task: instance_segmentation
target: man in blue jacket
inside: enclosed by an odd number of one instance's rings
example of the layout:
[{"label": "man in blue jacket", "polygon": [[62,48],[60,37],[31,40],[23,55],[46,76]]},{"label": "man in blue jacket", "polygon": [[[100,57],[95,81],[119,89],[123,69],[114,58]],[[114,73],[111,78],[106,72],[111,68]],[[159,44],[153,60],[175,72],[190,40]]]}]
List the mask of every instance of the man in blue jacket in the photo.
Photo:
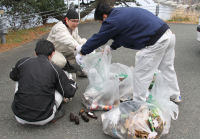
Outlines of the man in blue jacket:
[{"label": "man in blue jacket", "polygon": [[[178,85],[176,73],[174,69],[174,65],[175,49],[174,51],[175,43],[175,36],[170,30],[168,25],[156,16],[150,12],[144,9],[138,8],[132,8],[128,7],[120,8],[112,8],[108,5],[104,3],[99,3],[95,11],[95,20],[101,21],[102,25],[98,33],[94,34],[83,46],[77,49],[81,55],[85,55],[91,53],[95,49],[108,42],[112,38],[113,42],[110,47],[114,50],[122,46],[132,49],[139,50],[136,54],[135,61],[134,87],[133,98],[139,100],[145,101],[148,96],[148,88],[152,80],[152,78],[156,70],[160,70],[163,74],[166,83],[169,87],[169,92],[173,98],[173,102],[180,102],[181,100],[179,87]],[[80,61],[80,56],[77,56],[77,61]]]}]

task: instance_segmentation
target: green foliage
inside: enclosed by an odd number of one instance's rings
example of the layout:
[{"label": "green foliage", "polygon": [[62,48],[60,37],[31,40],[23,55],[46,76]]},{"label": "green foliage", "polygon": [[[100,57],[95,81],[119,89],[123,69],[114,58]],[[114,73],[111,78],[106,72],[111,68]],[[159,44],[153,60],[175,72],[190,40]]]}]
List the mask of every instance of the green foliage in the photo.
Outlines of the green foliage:
[{"label": "green foliage", "polygon": [[[13,28],[11,29],[18,29],[25,28],[32,25],[37,25],[42,23],[45,24],[48,18],[51,17],[55,18],[59,20],[62,20],[64,14],[66,14],[67,8],[67,7],[64,2],[64,0],[20,0],[16,1],[12,0],[1,0],[0,5],[1,5],[0,8],[5,7],[6,11],[5,10],[6,14],[4,15],[11,18],[8,18],[9,25]],[[39,18],[38,16],[39,14]]]},{"label": "green foliage", "polygon": [[31,5],[39,14],[40,12],[40,14],[42,18],[43,24],[45,24],[48,17],[50,16],[55,18],[59,20],[62,20],[63,15],[66,14],[67,8],[65,7],[67,7],[64,2],[64,0],[29,0],[29,5]]},{"label": "green foliage", "polygon": [[1,5],[5,7],[5,11],[4,16],[9,18],[7,18],[9,24],[12,28],[12,29],[16,30],[15,29],[25,28],[25,26],[29,21],[35,17],[35,15],[31,13],[35,12],[34,11],[34,9],[30,6],[25,3],[25,1],[21,0],[20,2],[16,1],[5,0],[1,1]]}]

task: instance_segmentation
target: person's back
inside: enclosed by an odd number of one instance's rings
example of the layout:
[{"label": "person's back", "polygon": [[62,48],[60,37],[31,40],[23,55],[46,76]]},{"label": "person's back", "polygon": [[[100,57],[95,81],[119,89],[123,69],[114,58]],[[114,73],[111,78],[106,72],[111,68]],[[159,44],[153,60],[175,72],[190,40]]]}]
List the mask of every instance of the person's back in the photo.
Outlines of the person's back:
[{"label": "person's back", "polygon": [[110,9],[110,12],[108,16],[102,24],[100,31],[96,34],[91,37],[83,46],[81,50],[81,52],[83,55],[87,54],[91,52],[95,49],[104,44],[110,39],[114,40],[111,46],[112,49],[116,49],[122,46],[128,48],[139,50],[143,49],[147,46],[154,44],[159,38],[169,27],[167,24],[147,10],[140,8],[126,7],[122,7],[120,8],[114,8]]},{"label": "person's back", "polygon": [[[13,80],[18,82],[18,86],[15,93],[14,99],[12,105],[12,109],[17,118],[29,122],[33,122],[42,121],[52,116],[53,118],[55,115],[55,111],[60,106],[56,106],[55,93],[56,89],[60,93],[61,97],[70,98],[74,96],[76,89],[74,86],[74,81],[69,79],[64,72],[60,68],[49,61],[50,58],[55,50],[52,43],[45,40],[43,40],[38,43],[39,48],[36,45],[36,53],[37,57],[29,58],[23,58],[19,60],[13,69],[10,73],[10,78]],[[47,50],[46,55],[42,54]],[[49,44],[53,47],[48,47]],[[48,44],[46,47],[45,49],[45,44]]]},{"label": "person's back", "polygon": [[[116,8],[112,9],[111,14],[110,12],[109,18],[107,18],[106,22],[113,24],[114,28],[116,28],[114,34],[121,34],[117,36],[118,37],[120,37],[117,39],[124,47],[126,47],[134,49],[139,49],[143,48],[148,45],[148,41],[152,39],[150,38],[155,36],[155,32],[161,28],[163,26],[165,26],[165,28],[168,28],[167,24],[147,10],[140,8],[127,7],[123,7],[121,8]],[[113,39],[117,40],[116,39],[116,35]]]},{"label": "person's back", "polygon": [[38,121],[42,120],[48,117],[52,114],[54,103],[53,99],[54,101],[55,85],[56,81],[57,83],[56,72],[48,60],[48,58],[42,55],[39,56],[34,58],[29,58],[23,59],[23,63],[19,68],[20,72],[20,76],[18,90],[15,95],[12,107],[15,114],[24,120],[33,121],[37,120]]}]

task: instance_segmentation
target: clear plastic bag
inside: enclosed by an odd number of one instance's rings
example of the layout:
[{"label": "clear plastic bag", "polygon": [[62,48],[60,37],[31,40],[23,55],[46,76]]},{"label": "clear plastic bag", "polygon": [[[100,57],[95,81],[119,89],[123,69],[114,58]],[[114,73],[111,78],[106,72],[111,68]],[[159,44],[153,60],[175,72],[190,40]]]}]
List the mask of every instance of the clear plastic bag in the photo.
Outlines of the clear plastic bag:
[{"label": "clear plastic bag", "polygon": [[112,71],[112,75],[113,74],[119,78],[119,96],[121,101],[124,101],[133,99],[133,67],[129,67],[125,65],[118,63],[112,63],[110,67],[110,71]]},{"label": "clear plastic bag", "polygon": [[92,69],[95,69],[97,72],[101,77],[101,78],[105,80],[109,78],[110,70],[111,61],[112,55],[111,57],[110,47],[108,46],[106,46],[104,50],[104,52],[100,52],[92,53],[83,57],[82,63],[81,67],[82,65],[83,71],[87,72],[85,73],[90,73],[88,72]]},{"label": "clear plastic bag", "polygon": [[109,110],[113,108],[113,106],[115,106],[119,104],[119,82],[117,77],[113,76],[110,72],[111,58],[110,47],[106,46],[103,53],[101,52],[96,52],[98,53],[88,55],[83,58],[82,66],[84,71],[87,72],[88,78],[89,80],[89,84],[84,94],[83,93],[83,98],[82,100],[84,105],[87,109],[94,110]]},{"label": "clear plastic bag", "polygon": [[171,101],[170,102],[170,97],[171,93],[169,92],[168,91],[168,85],[164,82],[162,73],[161,71],[157,71],[156,76],[155,82],[153,87],[150,93],[149,97],[147,101],[152,104],[156,105],[162,111],[166,125],[165,124],[164,129],[162,135],[168,134],[170,128],[171,120],[171,119],[176,120],[178,117],[179,112],[178,105]]},{"label": "clear plastic bag", "polygon": [[164,83],[162,74],[163,73],[159,72],[156,74],[156,78],[155,83],[150,93],[150,95],[147,101],[148,102],[133,101],[129,101],[121,103],[119,106],[112,110],[101,115],[103,125],[103,129],[104,133],[112,136],[124,139],[128,139],[130,138],[132,139],[137,137],[148,138],[152,139],[161,137],[163,135],[167,134],[169,131],[171,122],[171,118],[175,121],[178,117],[178,106],[170,100],[170,93],[167,92],[168,88],[167,84]]},{"label": "clear plastic bag", "polygon": [[165,123],[164,123],[162,114],[158,107],[155,106],[145,102],[135,101],[127,101],[120,104],[119,107],[113,109],[101,115],[103,125],[103,129],[104,133],[112,136],[115,137],[123,139],[133,139],[138,137],[145,138],[158,138],[159,135],[161,135]]},{"label": "clear plastic bag", "polygon": [[118,105],[119,103],[119,96],[118,83],[117,79],[110,80],[107,80],[102,83],[97,87],[92,86],[92,87],[90,86],[89,85],[84,94],[83,103],[86,107],[87,109],[94,110],[109,110],[113,108],[113,107]]}]

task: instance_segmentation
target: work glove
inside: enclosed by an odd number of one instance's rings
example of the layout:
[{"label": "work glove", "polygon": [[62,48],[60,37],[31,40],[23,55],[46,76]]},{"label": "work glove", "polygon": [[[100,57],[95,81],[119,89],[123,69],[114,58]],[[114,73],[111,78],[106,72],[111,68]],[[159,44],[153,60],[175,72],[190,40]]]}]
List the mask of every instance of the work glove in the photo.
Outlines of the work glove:
[{"label": "work glove", "polygon": [[80,53],[82,47],[83,46],[79,45],[77,46],[76,47],[76,52],[79,53]]},{"label": "work glove", "polygon": [[81,66],[83,61],[82,62],[82,58],[83,56],[79,53],[78,53],[75,58],[76,58],[76,60],[77,64]]}]

